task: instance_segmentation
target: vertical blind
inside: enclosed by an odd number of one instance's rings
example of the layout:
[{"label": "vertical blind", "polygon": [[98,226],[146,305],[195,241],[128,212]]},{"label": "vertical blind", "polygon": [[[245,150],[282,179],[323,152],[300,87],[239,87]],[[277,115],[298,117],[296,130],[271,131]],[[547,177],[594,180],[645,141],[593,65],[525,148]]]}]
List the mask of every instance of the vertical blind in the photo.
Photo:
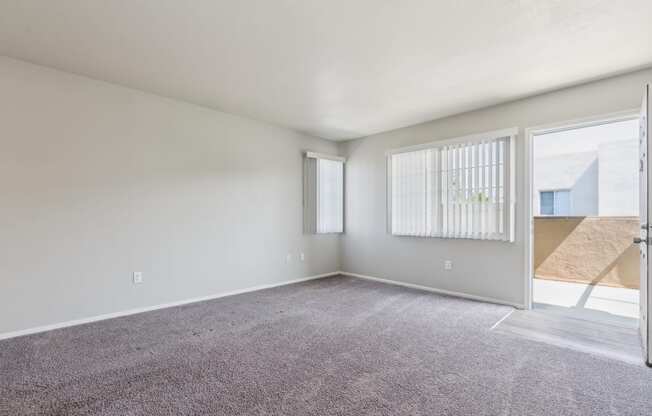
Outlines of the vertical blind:
[{"label": "vertical blind", "polygon": [[344,159],[334,156],[329,156],[308,152],[305,159],[304,188],[304,228],[306,232],[322,234],[331,233],[342,233],[344,226]]},{"label": "vertical blind", "polygon": [[511,129],[497,135],[489,133],[438,143],[392,151],[388,155],[388,222],[390,232],[395,235],[454,238],[483,239],[513,241],[513,165],[512,148],[515,131]]},{"label": "vertical blind", "polygon": [[344,165],[342,161],[331,160],[327,159],[317,159],[318,172],[317,215],[317,233],[339,233],[343,231],[343,169]]}]

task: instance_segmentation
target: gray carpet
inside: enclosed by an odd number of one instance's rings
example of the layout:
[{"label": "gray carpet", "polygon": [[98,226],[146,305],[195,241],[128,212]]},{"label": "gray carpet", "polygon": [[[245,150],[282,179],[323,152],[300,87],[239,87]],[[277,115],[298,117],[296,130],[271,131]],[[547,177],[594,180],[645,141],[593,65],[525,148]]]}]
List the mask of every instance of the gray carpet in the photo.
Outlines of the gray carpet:
[{"label": "gray carpet", "polygon": [[44,333],[0,342],[0,414],[9,415],[505,415],[652,415],[652,369],[489,331],[490,327],[512,308],[453,298],[347,277],[334,277]]}]

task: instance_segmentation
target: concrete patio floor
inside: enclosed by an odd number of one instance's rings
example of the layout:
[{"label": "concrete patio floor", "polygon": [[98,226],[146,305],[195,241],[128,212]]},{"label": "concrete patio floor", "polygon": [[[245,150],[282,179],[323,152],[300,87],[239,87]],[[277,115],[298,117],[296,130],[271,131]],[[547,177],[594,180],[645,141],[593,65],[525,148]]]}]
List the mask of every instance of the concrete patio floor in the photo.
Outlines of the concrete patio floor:
[{"label": "concrete patio floor", "polygon": [[613,315],[631,318],[639,318],[639,291],[635,289],[622,288],[557,281],[539,279],[535,278],[533,282],[533,303],[540,304],[554,305],[563,307],[606,312]]}]

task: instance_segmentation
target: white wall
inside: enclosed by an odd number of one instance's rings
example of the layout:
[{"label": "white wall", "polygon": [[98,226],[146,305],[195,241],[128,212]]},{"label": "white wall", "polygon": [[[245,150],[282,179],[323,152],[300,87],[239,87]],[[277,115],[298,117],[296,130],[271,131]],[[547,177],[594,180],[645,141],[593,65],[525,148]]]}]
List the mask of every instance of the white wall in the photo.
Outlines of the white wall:
[{"label": "white wall", "polygon": [[599,194],[604,190],[599,187],[599,170],[601,162],[597,157],[588,167],[583,174],[578,177],[574,185],[571,189],[570,197],[571,201],[571,215],[586,216],[595,215],[599,215]]},{"label": "white wall", "polygon": [[639,173],[638,169],[639,155],[639,146],[638,139],[603,143],[599,148],[599,215],[604,216],[639,216]]},{"label": "white wall", "polygon": [[[342,268],[346,271],[497,299],[518,304],[524,304],[525,262],[525,244],[523,232],[526,221],[524,208],[527,198],[523,176],[525,171],[523,137],[524,128],[636,108],[640,106],[644,83],[652,80],[652,69],[630,74],[434,121],[343,143],[340,149],[348,156],[346,183],[346,212],[347,232],[342,241]],[[516,187],[517,191],[516,216],[516,241],[512,243],[481,241],[402,237],[391,236],[386,233],[385,205],[385,151],[388,149],[497,129],[518,126],[521,132],[516,145]],[[443,263],[447,258],[454,262],[453,271],[444,272]],[[433,100],[445,100],[447,97],[433,97]]]},{"label": "white wall", "polygon": [[[1,57],[0,62],[0,231],[0,334],[27,328],[288,280],[339,270],[339,237],[302,235],[302,149],[336,153],[336,144],[266,124]],[[144,284],[136,286],[131,283],[131,271],[144,272]],[[299,251],[306,252],[306,262],[297,261]],[[294,261],[286,266],[285,255],[292,252]]]}]

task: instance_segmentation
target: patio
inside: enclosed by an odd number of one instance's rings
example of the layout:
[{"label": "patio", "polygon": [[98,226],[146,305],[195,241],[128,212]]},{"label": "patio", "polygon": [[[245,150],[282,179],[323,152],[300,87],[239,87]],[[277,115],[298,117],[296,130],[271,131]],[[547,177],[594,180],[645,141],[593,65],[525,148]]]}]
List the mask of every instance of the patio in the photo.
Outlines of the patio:
[{"label": "patio", "polygon": [[612,315],[628,318],[637,319],[639,314],[639,290],[628,288],[549,280],[534,278],[533,283],[533,303],[538,304],[551,305],[578,310],[605,312]]}]

